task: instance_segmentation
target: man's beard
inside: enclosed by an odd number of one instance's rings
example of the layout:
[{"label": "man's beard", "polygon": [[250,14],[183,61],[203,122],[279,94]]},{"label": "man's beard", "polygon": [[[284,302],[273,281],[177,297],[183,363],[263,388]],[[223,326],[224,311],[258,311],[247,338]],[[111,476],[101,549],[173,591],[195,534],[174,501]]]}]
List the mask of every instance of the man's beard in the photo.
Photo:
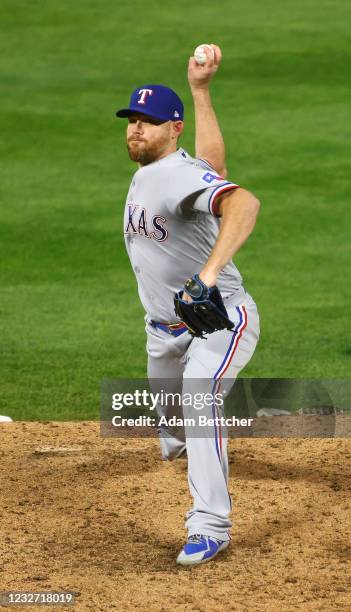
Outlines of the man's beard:
[{"label": "man's beard", "polygon": [[140,163],[143,166],[153,162],[156,158],[155,153],[152,151],[144,149],[140,149],[132,148],[129,144],[127,145],[128,149],[129,156],[132,161]]},{"label": "man's beard", "polygon": [[144,145],[142,147],[138,146],[134,146],[136,141],[127,142],[128,153],[131,160],[138,163],[143,166],[147,165],[159,159],[161,155],[163,150],[159,143],[157,144],[145,146],[145,143],[141,143]]}]

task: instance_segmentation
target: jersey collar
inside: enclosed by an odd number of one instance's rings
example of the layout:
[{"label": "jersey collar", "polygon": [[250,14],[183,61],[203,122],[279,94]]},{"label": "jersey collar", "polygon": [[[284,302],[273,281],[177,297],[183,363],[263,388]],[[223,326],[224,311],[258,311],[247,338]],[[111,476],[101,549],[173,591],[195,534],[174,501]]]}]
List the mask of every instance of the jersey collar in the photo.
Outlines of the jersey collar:
[{"label": "jersey collar", "polygon": [[148,168],[155,167],[157,163],[158,165],[163,164],[161,165],[166,164],[170,161],[178,158],[187,159],[189,156],[187,152],[182,148],[178,148],[176,151],[160,159],[150,163],[145,166],[141,166],[136,172],[135,174],[139,174],[143,171],[147,171]]}]

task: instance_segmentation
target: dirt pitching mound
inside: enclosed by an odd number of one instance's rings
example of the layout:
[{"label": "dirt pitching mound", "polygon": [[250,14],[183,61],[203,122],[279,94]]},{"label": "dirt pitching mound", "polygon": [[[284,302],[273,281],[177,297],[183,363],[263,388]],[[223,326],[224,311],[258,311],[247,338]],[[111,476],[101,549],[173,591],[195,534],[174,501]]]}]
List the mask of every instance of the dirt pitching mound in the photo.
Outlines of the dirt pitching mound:
[{"label": "dirt pitching mound", "polygon": [[230,489],[233,501],[232,545],[214,561],[194,568],[183,568],[175,565],[175,559],[185,540],[184,515],[190,506],[185,458],[171,463],[161,461],[157,439],[101,439],[97,423],[10,423],[0,425],[1,490],[0,590],[43,591],[53,590],[74,591],[77,595],[76,610],[228,611],[317,610],[350,610],[351,530],[351,452],[349,439],[290,440],[272,439],[239,439],[228,442],[231,470]]}]

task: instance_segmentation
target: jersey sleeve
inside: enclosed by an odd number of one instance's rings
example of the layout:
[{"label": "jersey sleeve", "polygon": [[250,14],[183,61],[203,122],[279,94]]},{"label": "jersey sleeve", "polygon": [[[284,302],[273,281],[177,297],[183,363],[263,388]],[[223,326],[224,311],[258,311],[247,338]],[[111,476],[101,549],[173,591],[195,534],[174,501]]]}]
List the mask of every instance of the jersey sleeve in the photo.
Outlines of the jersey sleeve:
[{"label": "jersey sleeve", "polygon": [[170,212],[182,215],[186,215],[192,210],[210,214],[214,216],[219,216],[219,197],[227,192],[237,189],[239,185],[233,182],[229,181],[218,175],[214,169],[209,165],[207,161],[198,159],[192,164],[186,164],[181,169],[174,177],[174,191],[169,194],[168,205]]},{"label": "jersey sleeve", "polygon": [[239,188],[238,184],[222,179],[222,180],[217,182],[214,186],[207,189],[197,196],[193,206],[195,210],[209,213],[214,216],[219,217],[219,197],[225,193]]}]

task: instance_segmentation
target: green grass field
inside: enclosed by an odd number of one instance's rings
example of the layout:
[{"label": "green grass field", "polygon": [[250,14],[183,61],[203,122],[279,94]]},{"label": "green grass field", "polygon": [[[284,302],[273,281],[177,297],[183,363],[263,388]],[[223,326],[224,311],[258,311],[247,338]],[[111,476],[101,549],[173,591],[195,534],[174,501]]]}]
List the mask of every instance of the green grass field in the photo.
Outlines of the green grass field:
[{"label": "green grass field", "polygon": [[121,221],[125,196],[134,167],[127,155],[124,142],[124,122],[114,118],[114,110],[127,102],[132,88],[147,82],[164,83],[176,89],[186,104],[186,131],[181,144],[193,155],[193,115],[186,77],[187,58],[200,42],[217,42],[223,49],[223,62],[211,90],[227,145],[229,177],[255,193],[263,203],[256,230],[235,260],[260,309],[262,332],[260,344],[244,376],[346,378],[350,376],[351,344],[348,307],[350,296],[349,262],[350,250],[349,190],[350,126],[349,111],[350,87],[349,2],[293,1],[224,0],[218,9],[210,2],[200,6],[179,0],[173,9],[158,1],[147,5],[139,0],[122,6],[113,0],[33,1],[2,0],[0,25],[1,219],[1,412],[17,419],[82,419],[98,417],[100,379],[146,376],[146,361],[143,313],[137,297],[136,286],[124,249]]}]

